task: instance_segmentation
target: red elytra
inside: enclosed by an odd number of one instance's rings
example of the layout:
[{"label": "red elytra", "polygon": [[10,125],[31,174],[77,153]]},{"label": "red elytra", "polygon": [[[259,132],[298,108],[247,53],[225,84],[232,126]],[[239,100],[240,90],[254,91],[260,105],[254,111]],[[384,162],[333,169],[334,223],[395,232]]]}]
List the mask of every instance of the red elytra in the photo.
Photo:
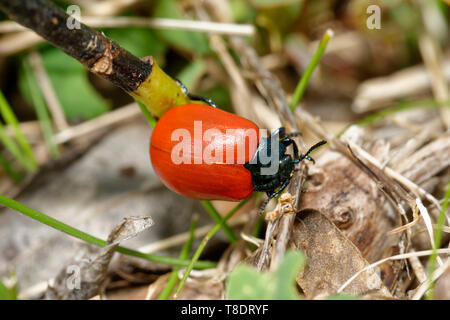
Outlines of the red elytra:
[{"label": "red elytra", "polygon": [[[153,168],[166,186],[173,191],[190,198],[205,200],[221,200],[238,201],[249,197],[254,190],[251,174],[243,165],[252,158],[256,151],[259,140],[259,128],[249,120],[210,106],[197,104],[190,104],[176,107],[166,112],[159,120],[152,133],[150,144],[150,155]],[[253,132],[253,140],[248,136],[242,134],[242,132]],[[223,151],[221,157],[219,151]]]}]

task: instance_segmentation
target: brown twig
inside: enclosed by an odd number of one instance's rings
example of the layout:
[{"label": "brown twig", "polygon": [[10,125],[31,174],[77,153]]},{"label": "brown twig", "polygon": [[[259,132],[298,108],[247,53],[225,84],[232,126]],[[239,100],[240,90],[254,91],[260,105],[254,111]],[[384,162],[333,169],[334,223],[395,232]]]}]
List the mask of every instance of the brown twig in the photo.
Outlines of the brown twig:
[{"label": "brown twig", "polygon": [[136,57],[97,31],[81,23],[78,28],[72,29],[68,27],[68,19],[72,19],[60,8],[48,0],[0,0],[0,9],[4,11],[15,21],[31,29],[56,46],[85,65],[90,71],[108,80],[128,92],[135,91],[144,80],[150,75],[152,68],[151,64]]}]

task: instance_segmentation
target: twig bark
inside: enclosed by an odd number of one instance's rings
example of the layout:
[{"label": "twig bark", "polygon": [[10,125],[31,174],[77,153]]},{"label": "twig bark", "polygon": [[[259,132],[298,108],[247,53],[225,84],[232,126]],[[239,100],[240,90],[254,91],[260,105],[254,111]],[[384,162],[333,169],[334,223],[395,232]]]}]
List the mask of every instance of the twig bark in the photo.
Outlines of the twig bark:
[{"label": "twig bark", "polygon": [[56,46],[85,65],[90,71],[110,81],[128,92],[135,91],[144,80],[150,75],[152,68],[151,64],[136,57],[97,31],[81,23],[79,28],[70,29],[67,22],[70,17],[59,7],[47,0],[0,0],[0,9],[4,11],[13,19],[19,23],[31,29]]}]

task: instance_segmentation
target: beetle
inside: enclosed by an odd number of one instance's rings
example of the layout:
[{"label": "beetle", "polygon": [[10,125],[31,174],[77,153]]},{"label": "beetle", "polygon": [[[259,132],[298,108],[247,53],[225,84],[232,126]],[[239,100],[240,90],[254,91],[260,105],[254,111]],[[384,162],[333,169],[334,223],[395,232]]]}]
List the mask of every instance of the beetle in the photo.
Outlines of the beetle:
[{"label": "beetle", "polygon": [[[156,173],[167,187],[173,191],[187,197],[203,200],[220,200],[237,201],[248,198],[254,191],[266,192],[269,200],[282,192],[292,178],[295,165],[304,159],[314,161],[309,154],[313,150],[327,142],[321,141],[313,146],[304,154],[300,154],[297,146],[292,137],[298,136],[299,132],[287,134],[285,128],[279,128],[270,137],[259,140],[259,127],[250,120],[208,105],[196,104],[188,104],[175,107],[166,112],[159,120],[153,130],[149,147],[151,162]],[[262,169],[268,169],[275,164],[278,170],[267,174],[262,174]],[[287,153],[287,148],[292,145],[293,149],[293,155]],[[271,146],[276,146],[275,151]]]}]

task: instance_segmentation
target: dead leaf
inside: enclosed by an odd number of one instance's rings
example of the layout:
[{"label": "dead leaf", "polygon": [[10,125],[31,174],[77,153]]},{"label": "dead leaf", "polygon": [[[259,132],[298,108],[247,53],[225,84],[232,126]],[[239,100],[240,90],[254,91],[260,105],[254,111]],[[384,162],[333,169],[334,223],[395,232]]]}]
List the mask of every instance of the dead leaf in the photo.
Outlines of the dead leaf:
[{"label": "dead leaf", "polygon": [[[297,283],[303,291],[307,299],[311,299],[317,296],[327,296],[335,293],[340,286],[358,271],[370,264],[363,257],[357,247],[343,235],[337,227],[327,218],[319,212],[314,210],[305,210],[299,213],[293,228],[291,240],[289,245],[291,248],[300,249],[304,251],[307,257],[307,264],[303,271],[301,271],[297,277]],[[383,284],[379,275],[373,268],[360,276],[351,283],[343,292],[353,295],[362,295],[372,293],[388,297],[392,296]]]}]

